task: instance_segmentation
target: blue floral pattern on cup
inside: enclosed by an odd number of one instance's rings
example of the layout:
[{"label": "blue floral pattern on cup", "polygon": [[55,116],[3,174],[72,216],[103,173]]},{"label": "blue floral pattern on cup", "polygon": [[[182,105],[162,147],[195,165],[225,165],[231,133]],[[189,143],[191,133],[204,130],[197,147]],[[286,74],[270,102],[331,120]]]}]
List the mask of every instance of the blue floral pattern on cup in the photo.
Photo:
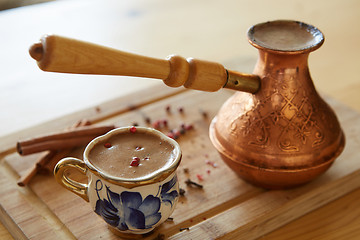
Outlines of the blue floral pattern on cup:
[{"label": "blue floral pattern on cup", "polygon": [[174,201],[179,195],[179,194],[176,190],[170,191],[175,185],[177,181],[177,177],[175,175],[170,181],[166,183],[161,186],[160,185],[161,191],[161,196],[162,202],[168,203],[172,206]]},{"label": "blue floral pattern on cup", "polygon": [[175,200],[179,195],[177,190],[171,190],[175,185],[177,181],[176,175],[168,182],[159,186],[159,190],[156,196],[152,195],[148,195],[143,199],[139,192],[124,191],[119,194],[111,191],[109,187],[105,185],[107,198],[101,199],[99,193],[103,188],[103,182],[99,179],[97,180],[95,190],[96,190],[98,199],[95,208],[95,212],[105,220],[110,225],[123,231],[131,229],[150,229],[161,220],[161,213],[160,211],[161,203],[173,205]]}]

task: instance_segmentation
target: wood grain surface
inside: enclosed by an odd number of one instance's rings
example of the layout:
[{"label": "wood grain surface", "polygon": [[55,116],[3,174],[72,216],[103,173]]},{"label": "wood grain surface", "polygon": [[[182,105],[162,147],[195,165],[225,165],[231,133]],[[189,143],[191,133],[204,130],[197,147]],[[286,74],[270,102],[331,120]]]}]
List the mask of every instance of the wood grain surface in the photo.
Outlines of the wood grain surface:
[{"label": "wood grain surface", "polygon": [[[357,161],[359,154],[354,150],[359,148],[360,115],[335,101],[327,99],[338,114],[348,140],[347,146],[343,154],[327,172],[315,181],[302,187],[289,190],[275,191],[267,191],[253,186],[243,181],[224,164],[209,140],[208,135],[209,124],[222,104],[233,92],[223,91],[212,94],[192,91],[184,91],[174,92],[169,89],[160,90],[158,86],[138,93],[137,105],[130,100],[126,101],[130,106],[122,110],[121,106],[111,108],[116,114],[109,112],[108,117],[92,115],[92,120],[98,124],[125,126],[136,124],[147,126],[146,119],[150,117],[154,121],[166,119],[169,125],[160,129],[166,134],[169,130],[178,128],[183,124],[190,124],[195,127],[177,139],[183,151],[183,159],[178,170],[180,185],[186,191],[173,214],[173,221],[164,223],[151,234],[143,238],[154,239],[159,233],[170,239],[212,239],[216,238],[233,239],[256,239],[313,210],[354,190],[360,186],[360,171]],[[12,234],[25,239],[70,237],[78,239],[116,239],[117,237],[110,232],[102,220],[96,215],[85,201],[59,186],[51,176],[37,176],[29,185],[26,190],[32,192],[19,192],[18,188],[9,183],[23,174],[36,159],[34,155],[22,156],[14,153],[4,156],[3,172],[12,172],[12,177],[5,173],[1,176],[2,184],[7,187],[1,191],[1,204],[6,212],[1,216],[12,220],[5,220],[6,225],[10,227]],[[188,186],[184,182],[189,178],[204,185],[204,189],[199,189]],[[83,147],[69,154],[81,158]],[[159,100],[148,102],[145,98],[147,93]],[[36,126],[39,132],[46,130],[46,125]],[[68,115],[66,118],[75,120],[78,115]],[[104,104],[100,109],[105,109],[110,104]],[[170,113],[166,109],[167,105],[172,107]],[[209,165],[207,161],[215,163],[216,167]],[[21,214],[14,210],[22,209]],[[59,227],[64,231],[58,232]],[[84,111],[84,116],[89,114]],[[164,95],[169,97],[160,98]],[[183,109],[180,113],[179,108]]]}]

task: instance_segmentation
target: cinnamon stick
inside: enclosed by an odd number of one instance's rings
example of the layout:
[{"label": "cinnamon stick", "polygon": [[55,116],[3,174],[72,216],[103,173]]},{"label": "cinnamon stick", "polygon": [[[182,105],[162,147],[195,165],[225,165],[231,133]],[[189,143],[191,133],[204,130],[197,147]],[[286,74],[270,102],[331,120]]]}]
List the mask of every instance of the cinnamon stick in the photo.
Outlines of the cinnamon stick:
[{"label": "cinnamon stick", "polygon": [[[34,176],[39,172],[49,172],[54,170],[49,168],[52,166],[48,166],[49,162],[52,165],[60,160],[70,153],[71,149],[67,149],[63,150],[57,151],[54,150],[46,152],[45,154],[41,156],[33,166],[20,178],[17,183],[19,186],[23,186],[27,185]],[[65,131],[70,131],[75,128],[87,126],[91,124],[91,122],[85,119],[84,119],[77,122],[72,126],[66,129]]]},{"label": "cinnamon stick", "polygon": [[73,130],[39,137],[23,141],[19,141],[17,144],[17,150],[20,155],[26,155],[43,151],[50,150],[55,150],[66,149],[75,147],[85,145],[90,142],[94,138],[103,134],[115,128],[114,126],[101,126],[99,127],[85,126],[83,127],[79,127]]},{"label": "cinnamon stick", "polygon": [[50,151],[46,153],[41,157],[40,157],[36,164],[31,167],[18,181],[17,183],[19,186],[23,186],[27,185],[30,180],[36,175],[41,166],[51,159],[52,159],[53,155],[54,157],[56,153],[55,151]]},{"label": "cinnamon stick", "polygon": [[[51,158],[44,164],[39,166],[39,168],[37,172],[40,174],[46,175],[47,174],[53,174],[53,171],[56,164],[62,159],[66,157],[71,153],[72,149],[63,149],[65,150],[56,151],[55,155]],[[39,165],[37,162],[36,165]]]}]

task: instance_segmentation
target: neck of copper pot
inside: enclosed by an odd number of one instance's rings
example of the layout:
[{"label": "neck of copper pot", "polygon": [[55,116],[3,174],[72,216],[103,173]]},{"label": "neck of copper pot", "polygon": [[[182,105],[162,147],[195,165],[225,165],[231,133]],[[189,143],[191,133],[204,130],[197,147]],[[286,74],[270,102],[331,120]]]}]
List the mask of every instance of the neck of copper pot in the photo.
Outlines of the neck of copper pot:
[{"label": "neck of copper pot", "polygon": [[[262,50],[259,50],[259,57],[254,70],[254,74],[260,76],[261,80],[261,87],[259,92],[263,92],[264,88],[272,87],[273,88],[282,87],[295,88],[300,86],[304,87],[308,89],[315,89],[312,80],[310,76],[308,65],[308,59],[309,53],[275,53]],[[293,82],[297,82],[296,86],[293,84],[289,84],[289,82]]]},{"label": "neck of copper pot", "polygon": [[259,50],[259,56],[257,64],[256,64],[254,72],[256,71],[257,74],[271,72],[275,70],[289,69],[293,69],[299,72],[304,71],[308,71],[308,59],[309,53],[296,54],[276,53],[268,52],[263,50]]}]

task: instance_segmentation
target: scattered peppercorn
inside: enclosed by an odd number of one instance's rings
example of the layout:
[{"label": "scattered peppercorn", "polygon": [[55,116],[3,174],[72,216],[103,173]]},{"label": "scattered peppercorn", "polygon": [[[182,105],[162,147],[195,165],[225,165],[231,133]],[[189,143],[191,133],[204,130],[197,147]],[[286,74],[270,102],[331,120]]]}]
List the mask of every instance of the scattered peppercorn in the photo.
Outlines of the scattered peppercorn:
[{"label": "scattered peppercorn", "polygon": [[213,167],[213,168],[217,168],[217,164],[209,160],[205,160],[205,163]]},{"label": "scattered peppercorn", "polygon": [[151,123],[151,119],[149,117],[145,117],[145,121],[148,125],[149,124]]},{"label": "scattered peppercorn", "polygon": [[180,228],[179,230],[180,232],[185,230],[189,231],[191,229],[188,227],[184,227],[186,228]]},{"label": "scattered peppercorn", "polygon": [[165,235],[160,233],[159,233],[156,238],[155,240],[164,240],[165,239]]},{"label": "scattered peppercorn", "polygon": [[167,105],[165,109],[166,111],[166,112],[170,113],[171,111],[171,106],[169,105]]},{"label": "scattered peppercorn", "polygon": [[174,129],[173,132],[175,138],[181,137],[180,136],[181,134],[179,130],[178,129]]},{"label": "scattered peppercorn", "polygon": [[186,133],[186,129],[182,128],[179,130],[180,134],[184,135]]},{"label": "scattered peppercorn", "polygon": [[200,110],[200,112],[203,117],[204,118],[208,118],[208,113],[203,110]]},{"label": "scattered peppercorn", "polygon": [[184,196],[186,191],[182,188],[179,188],[179,192],[180,196]]},{"label": "scattered peppercorn", "polygon": [[189,179],[188,179],[185,181],[186,185],[190,186],[194,186],[199,188],[202,189],[203,187],[204,186],[200,184],[193,181]]}]

